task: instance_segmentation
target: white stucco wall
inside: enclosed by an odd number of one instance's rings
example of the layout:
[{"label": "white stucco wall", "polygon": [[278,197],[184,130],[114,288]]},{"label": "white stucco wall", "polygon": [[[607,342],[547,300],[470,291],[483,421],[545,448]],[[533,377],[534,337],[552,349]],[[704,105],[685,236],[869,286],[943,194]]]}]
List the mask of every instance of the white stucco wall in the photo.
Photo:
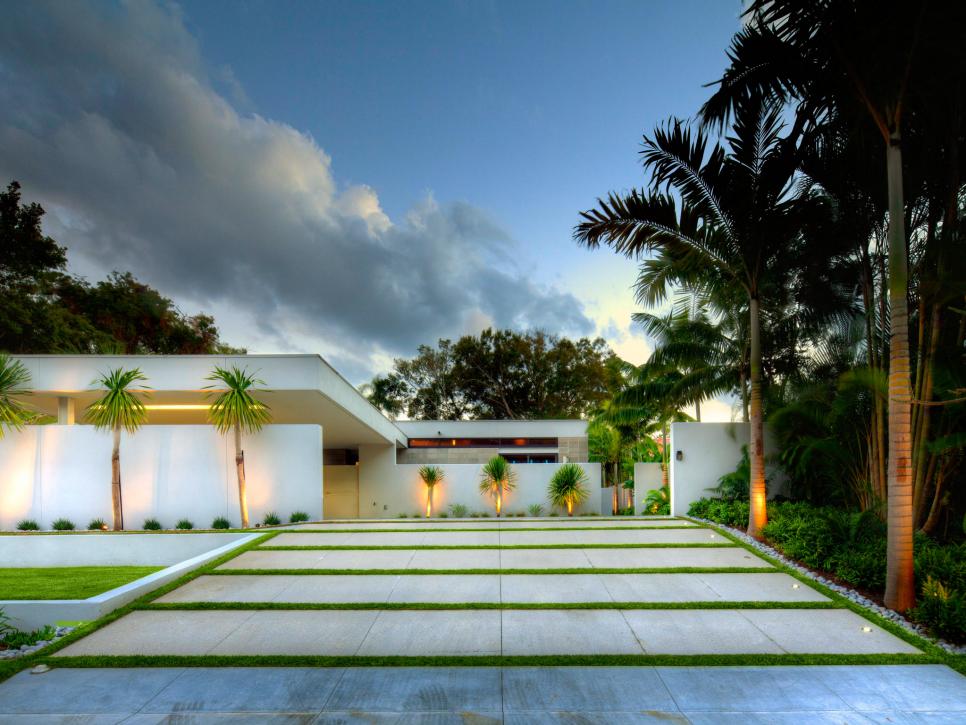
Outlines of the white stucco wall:
[{"label": "white stucco wall", "polygon": [[634,476],[635,512],[640,513],[643,508],[643,503],[644,499],[647,495],[648,491],[661,488],[662,483],[662,472],[660,463],[649,463],[635,462],[634,467]]},{"label": "white stucco wall", "polygon": [[[184,516],[192,520],[197,528],[208,527],[215,516],[226,516],[237,527],[239,520],[233,444],[208,425],[162,425],[145,427],[133,435],[123,434],[121,446],[122,488],[126,528],[140,528],[145,518],[153,517],[169,528]],[[11,530],[24,518],[34,519],[45,529],[58,517],[70,518],[80,529],[96,516],[111,522],[111,435],[85,425],[30,426],[19,432],[9,431],[0,442],[0,529]],[[305,510],[313,519],[322,517],[322,431],[318,425],[269,425],[258,433],[244,438],[248,500],[251,522],[257,522],[271,509],[286,518],[293,510]]]},{"label": "white stucco wall", "polygon": [[[672,502],[671,515],[685,515],[691,502],[712,495],[708,489],[716,487],[721,476],[736,469],[741,457],[741,448],[749,442],[749,425],[745,423],[706,423],[689,422],[672,424],[670,441],[671,455],[670,477]],[[766,459],[766,475],[769,483],[768,498],[784,491],[785,480],[779,469]],[[766,426],[765,433],[765,447],[766,457],[775,454],[775,445]],[[677,460],[677,451],[682,452],[682,460]]]},{"label": "white stucco wall", "polygon": [[[366,446],[360,448],[360,516],[376,518],[383,517],[394,518],[401,513],[409,515],[426,510],[426,490],[418,475],[419,464],[395,464],[395,451],[390,447]],[[480,464],[442,464],[446,479],[434,491],[434,512],[442,512],[455,503],[465,504],[470,510],[494,512],[493,499],[479,494]],[[517,488],[504,498],[503,511],[507,513],[525,511],[529,505],[537,503],[543,505],[546,514],[551,510],[546,496],[548,481],[561,464],[519,464],[514,467],[518,475]],[[592,512],[601,513],[600,463],[580,463],[588,475],[590,496],[575,513]]]}]

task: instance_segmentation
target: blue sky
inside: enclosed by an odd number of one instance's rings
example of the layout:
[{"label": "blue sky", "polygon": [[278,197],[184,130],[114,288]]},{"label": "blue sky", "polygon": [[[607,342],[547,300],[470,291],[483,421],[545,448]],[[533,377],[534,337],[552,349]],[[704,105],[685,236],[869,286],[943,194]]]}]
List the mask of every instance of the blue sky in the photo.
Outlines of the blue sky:
[{"label": "blue sky", "polygon": [[303,2],[276,0],[136,0],[129,2],[36,0],[10,7],[0,30],[0,178],[20,180],[26,198],[45,204],[47,231],[68,247],[73,270],[92,279],[122,268],[164,291],[185,310],[214,313],[225,339],[255,352],[320,352],[357,383],[423,344],[493,326],[544,329],[563,335],[603,335],[617,352],[634,363],[644,362],[651,345],[632,325],[634,265],[605,251],[589,252],[571,242],[571,228],[600,195],[642,184],[638,155],[642,134],[669,116],[693,116],[726,63],[726,46],[739,25],[740,0],[563,1]]}]

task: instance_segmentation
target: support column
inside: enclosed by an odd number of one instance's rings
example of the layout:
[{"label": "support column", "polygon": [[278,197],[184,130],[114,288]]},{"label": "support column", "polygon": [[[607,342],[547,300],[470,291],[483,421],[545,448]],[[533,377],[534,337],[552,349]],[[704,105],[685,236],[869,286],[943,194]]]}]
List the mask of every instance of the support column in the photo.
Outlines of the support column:
[{"label": "support column", "polygon": [[60,425],[75,425],[75,399],[70,397],[60,396],[58,399],[58,404],[57,423]]}]

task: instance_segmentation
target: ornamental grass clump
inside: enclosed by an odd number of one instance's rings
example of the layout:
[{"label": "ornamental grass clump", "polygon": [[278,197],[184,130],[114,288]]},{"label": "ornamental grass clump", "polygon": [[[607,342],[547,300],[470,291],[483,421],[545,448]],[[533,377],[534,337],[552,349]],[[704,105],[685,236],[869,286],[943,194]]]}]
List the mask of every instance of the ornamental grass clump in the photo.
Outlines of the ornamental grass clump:
[{"label": "ornamental grass clump", "polygon": [[491,458],[482,468],[479,490],[481,494],[490,496],[494,499],[496,516],[500,517],[504,496],[515,489],[517,477],[516,472],[511,464],[501,456],[497,455]]},{"label": "ornamental grass clump", "polygon": [[19,521],[16,528],[20,531],[39,531],[39,526],[37,522],[31,519],[26,519]]},{"label": "ornamental grass clump", "polygon": [[147,518],[144,522],[142,528],[147,531],[157,531],[162,529],[160,522],[154,518]]},{"label": "ornamental grass clump", "polygon": [[588,498],[587,477],[586,473],[582,467],[574,463],[565,463],[553,475],[548,487],[548,497],[553,505],[566,509],[568,516],[573,516],[574,508],[579,505]]},{"label": "ornamental grass clump", "polygon": [[88,525],[87,529],[91,531],[98,530],[107,530],[108,528],[107,524],[100,518],[98,517],[91,520]]},{"label": "ornamental grass clump", "polygon": [[291,523],[296,523],[305,522],[309,521],[309,516],[307,512],[301,511],[296,511],[291,514],[289,521]]},{"label": "ornamental grass clump", "polygon": [[531,504],[528,508],[528,512],[530,516],[534,517],[538,517],[542,516],[544,508],[542,504]]},{"label": "ornamental grass clump", "polygon": [[264,516],[263,521],[263,525],[268,526],[272,526],[281,524],[281,519],[275,511],[268,511]]},{"label": "ornamental grass clump", "polygon": [[76,529],[75,524],[70,520],[66,518],[57,518],[52,524],[52,529],[56,531],[71,531]]},{"label": "ornamental grass clump", "polygon": [[186,518],[181,518],[176,524],[175,528],[179,530],[191,530],[195,528],[193,522]]},{"label": "ornamental grass clump", "polygon": [[212,522],[211,527],[213,529],[230,529],[231,525],[230,521],[225,517],[220,516],[215,518]]},{"label": "ornamental grass clump", "polygon": [[468,513],[468,507],[463,504],[451,504],[449,507],[449,511],[454,518],[463,518],[467,517]]}]

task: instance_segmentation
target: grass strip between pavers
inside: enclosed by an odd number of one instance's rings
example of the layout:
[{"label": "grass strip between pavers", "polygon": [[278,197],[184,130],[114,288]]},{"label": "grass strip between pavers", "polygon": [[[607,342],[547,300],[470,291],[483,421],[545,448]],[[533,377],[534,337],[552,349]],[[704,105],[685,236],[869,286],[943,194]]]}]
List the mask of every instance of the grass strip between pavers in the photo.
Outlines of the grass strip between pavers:
[{"label": "grass strip between pavers", "polygon": [[810,601],[798,602],[770,601],[637,602],[578,602],[558,603],[536,602],[474,602],[452,603],[426,602],[305,603],[283,602],[192,602],[150,603],[138,606],[139,611],[279,610],[303,611],[308,610],[338,611],[347,610],[435,611],[450,610],[721,610],[746,609],[842,609],[841,605],[834,602]]},{"label": "grass strip between pavers", "polygon": [[206,572],[207,574],[224,576],[247,575],[270,576],[274,575],[325,576],[348,575],[418,575],[503,575],[530,574],[538,575],[597,574],[695,574],[718,573],[778,573],[776,568],[770,567],[721,567],[717,568],[699,567],[608,568],[601,568],[509,569],[480,568],[468,569],[311,569],[303,568],[281,569],[222,569]]},{"label": "grass strip between pavers", "polygon": [[507,533],[518,532],[579,531],[606,531],[645,530],[649,531],[666,530],[697,530],[711,528],[702,524],[690,524],[692,525],[658,526],[616,526],[598,527],[577,526],[551,527],[473,528],[440,528],[432,531],[426,530],[420,530],[408,531],[404,529],[392,528],[368,529],[354,531],[350,529],[321,530],[303,529],[290,530],[286,528],[282,533],[293,534],[340,534],[399,533],[454,533],[499,532]]},{"label": "grass strip between pavers", "polygon": [[516,550],[539,549],[654,549],[677,548],[739,548],[730,541],[726,543],[681,543],[659,544],[650,543],[586,544],[529,544],[507,545],[307,545],[259,546],[258,551],[338,551],[418,550]]},{"label": "grass strip between pavers", "polygon": [[44,663],[54,667],[92,668],[197,667],[381,667],[574,666],[757,666],[949,664],[941,657],[904,654],[847,654],[843,655],[803,654],[697,655],[641,655],[555,655],[405,656],[219,655],[182,656],[178,655],[95,655],[40,658]]}]

